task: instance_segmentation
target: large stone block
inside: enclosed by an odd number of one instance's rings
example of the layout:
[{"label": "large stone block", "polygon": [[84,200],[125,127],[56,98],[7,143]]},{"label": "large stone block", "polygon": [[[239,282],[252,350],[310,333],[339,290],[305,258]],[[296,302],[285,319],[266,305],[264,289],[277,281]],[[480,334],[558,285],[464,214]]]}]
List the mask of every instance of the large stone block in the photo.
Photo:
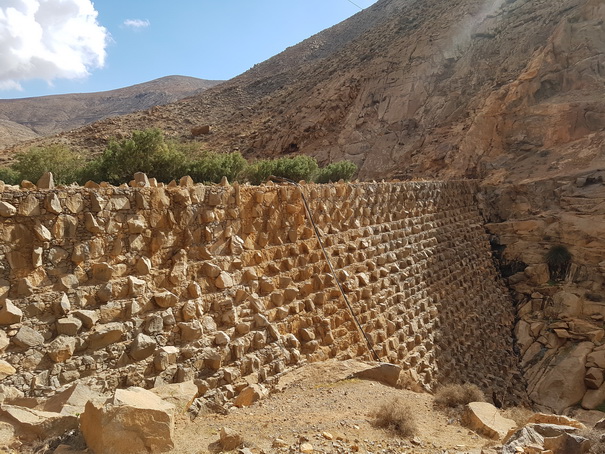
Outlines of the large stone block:
[{"label": "large stone block", "polygon": [[113,398],[104,405],[88,402],[80,418],[80,428],[88,446],[94,453],[113,454],[128,454],[168,452],[174,448],[173,436],[174,432],[174,405],[164,401],[154,393],[141,388],[130,388],[125,390],[117,390]]}]

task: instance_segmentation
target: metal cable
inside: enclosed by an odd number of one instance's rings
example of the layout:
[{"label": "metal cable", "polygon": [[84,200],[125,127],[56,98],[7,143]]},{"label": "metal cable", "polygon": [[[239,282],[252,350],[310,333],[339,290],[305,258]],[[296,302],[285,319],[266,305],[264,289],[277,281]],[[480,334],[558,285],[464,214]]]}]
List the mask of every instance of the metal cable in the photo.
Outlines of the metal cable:
[{"label": "metal cable", "polygon": [[291,180],[281,177],[270,176],[269,179],[278,182],[282,182],[294,185],[300,189],[301,196],[307,216],[312,225],[316,237],[322,250],[324,256],[329,266],[332,275],[337,284],[341,294],[358,328],[365,340],[369,351],[373,356],[376,361],[380,362],[380,358],[373,348],[371,340],[368,337],[359,320],[355,314],[342,285],[336,274],[333,266],[321,238],[319,230],[312,216],[311,211],[303,191],[299,184]]}]

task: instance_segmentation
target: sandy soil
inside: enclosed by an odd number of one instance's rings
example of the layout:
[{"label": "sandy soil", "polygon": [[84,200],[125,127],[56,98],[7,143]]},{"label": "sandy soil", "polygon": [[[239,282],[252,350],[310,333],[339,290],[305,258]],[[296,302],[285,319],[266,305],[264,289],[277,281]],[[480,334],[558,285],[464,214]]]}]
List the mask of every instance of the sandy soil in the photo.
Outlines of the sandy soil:
[{"label": "sandy soil", "polygon": [[[312,444],[315,453],[412,453],[441,454],[468,453],[479,454],[483,446],[491,446],[491,442],[460,426],[458,422],[434,408],[432,395],[393,388],[378,382],[347,378],[360,367],[358,362],[339,363],[328,362],[319,364],[310,364],[288,374],[280,379],[281,390],[247,408],[233,409],[227,415],[207,414],[190,421],[184,415],[180,416],[177,423],[174,453],[198,454],[218,451],[219,432],[222,427],[233,429],[243,436],[247,448],[253,453],[299,453],[305,443]],[[416,435],[411,438],[401,438],[385,430],[373,426],[374,413],[382,404],[392,402],[398,397],[404,400],[417,427]],[[285,443],[275,442],[278,438]]]}]

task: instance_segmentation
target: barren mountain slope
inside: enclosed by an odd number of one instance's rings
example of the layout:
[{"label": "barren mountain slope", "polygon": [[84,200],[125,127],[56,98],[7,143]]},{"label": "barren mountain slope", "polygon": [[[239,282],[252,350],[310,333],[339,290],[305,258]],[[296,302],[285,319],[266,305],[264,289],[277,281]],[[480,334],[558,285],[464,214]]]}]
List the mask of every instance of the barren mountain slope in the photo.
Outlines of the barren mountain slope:
[{"label": "barren mountain slope", "polygon": [[346,158],[361,164],[361,178],[379,178],[392,176],[491,177],[489,181],[524,180],[537,171],[540,177],[589,169],[605,164],[599,154],[605,125],[603,64],[605,45],[605,6],[599,0],[380,0],[374,6],[278,55],[234,79],[197,96],[150,111],[105,120],[56,139],[92,151],[99,151],[111,136],[121,136],[134,129],[158,126],[174,136],[193,141],[189,129],[198,124],[213,124],[213,133],[199,138],[206,148],[225,151],[238,149],[249,156],[271,156],[296,152],[313,155],[324,161]]},{"label": "barren mountain slope", "polygon": [[0,147],[6,147],[25,140],[52,134],[82,126],[110,116],[122,115],[154,106],[166,104],[201,92],[221,82],[181,76],[168,76],[148,82],[120,89],[97,93],[71,94],[19,99],[0,100]]}]

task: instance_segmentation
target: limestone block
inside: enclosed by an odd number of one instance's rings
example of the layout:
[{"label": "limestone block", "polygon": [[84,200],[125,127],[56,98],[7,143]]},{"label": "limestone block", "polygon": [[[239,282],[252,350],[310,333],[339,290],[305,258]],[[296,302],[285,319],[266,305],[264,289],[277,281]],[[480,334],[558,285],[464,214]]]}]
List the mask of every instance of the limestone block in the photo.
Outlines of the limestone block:
[{"label": "limestone block", "polygon": [[505,418],[501,416],[498,409],[491,404],[484,402],[472,402],[467,405],[465,413],[463,417],[465,424],[470,428],[487,437],[502,441],[509,431],[517,427],[515,421]]},{"label": "limestone block", "polygon": [[203,272],[205,276],[207,276],[211,278],[218,278],[221,272],[222,271],[220,267],[215,264],[209,262],[205,262],[202,266],[202,272]]},{"label": "limestone block", "polygon": [[56,363],[65,361],[70,358],[73,354],[75,350],[77,343],[77,338],[65,335],[61,335],[56,338],[49,344],[47,348],[47,352],[50,358]]},{"label": "limestone block", "polygon": [[21,201],[18,208],[18,214],[25,216],[36,216],[40,215],[40,207],[38,199],[32,194],[30,194]]},{"label": "limestone block", "polygon": [[148,257],[144,257],[144,256],[139,258],[136,265],[136,269],[138,273],[142,275],[146,275],[150,273],[152,269],[152,265],[151,261]]},{"label": "limestone block", "polygon": [[149,334],[156,334],[162,332],[164,328],[164,321],[162,316],[158,314],[152,314],[148,316],[145,322],[145,331]]},{"label": "limestone block", "polygon": [[232,276],[228,273],[224,271],[222,271],[218,276],[216,279],[215,283],[216,287],[220,289],[224,289],[233,287],[234,283]]},{"label": "limestone block", "polygon": [[174,432],[174,405],[166,402],[152,392],[139,388],[130,388],[126,390],[117,389],[111,402],[104,405],[96,404],[92,402],[87,403],[85,409],[80,418],[81,431],[89,448],[94,452],[118,454],[133,454],[153,452],[169,452],[175,447],[172,439]]},{"label": "limestone block", "polygon": [[188,287],[188,292],[190,297],[193,298],[200,298],[202,295],[202,290],[200,286],[197,282],[191,282]]},{"label": "limestone block", "polygon": [[0,325],[10,325],[20,323],[22,319],[23,315],[22,311],[11,302],[13,301],[6,299],[2,302],[0,302]]},{"label": "limestone block", "polygon": [[9,203],[8,202],[0,201],[0,216],[5,217],[10,217],[14,216],[17,212],[17,211],[16,207]]},{"label": "limestone block", "polygon": [[140,333],[135,338],[130,345],[130,355],[135,361],[139,361],[148,357],[152,355],[155,351],[156,347],[156,343],[154,339],[144,334]]},{"label": "limestone block", "polygon": [[177,412],[185,412],[191,405],[196,397],[198,397],[199,391],[198,387],[192,380],[183,382],[165,385],[152,388],[149,390],[165,401],[174,405]]},{"label": "limestone block", "polygon": [[146,282],[133,276],[128,276],[129,296],[140,296],[144,294],[147,286]]},{"label": "limestone block", "polygon": [[28,326],[22,326],[12,340],[14,344],[20,347],[25,348],[35,347],[44,343],[44,339],[43,335],[36,330]]},{"label": "limestone block", "polygon": [[586,367],[590,368],[597,367],[601,369],[605,369],[605,349],[595,349],[593,352],[589,353],[586,359]]},{"label": "limestone block", "polygon": [[57,334],[64,334],[70,336],[76,336],[84,323],[78,318],[71,316],[57,320],[56,324]]},{"label": "limestone block", "polygon": [[227,345],[230,341],[231,340],[229,336],[225,332],[221,331],[220,331],[215,334],[214,340],[215,344],[220,346]]},{"label": "limestone block", "polygon": [[12,365],[5,361],[4,360],[0,360],[0,380],[2,380],[11,375],[15,374],[16,370]]},{"label": "limestone block", "polygon": [[145,219],[141,216],[132,216],[127,222],[128,229],[130,234],[138,234],[143,232],[146,228],[147,227]]},{"label": "limestone block", "polygon": [[244,439],[240,434],[233,430],[222,426],[220,433],[219,444],[223,451],[232,451],[236,449],[244,443]]},{"label": "limestone block", "polygon": [[183,306],[181,310],[181,314],[184,321],[190,321],[196,318],[197,318],[197,305],[193,302],[191,301],[187,301]]},{"label": "limestone block", "polygon": [[203,328],[198,319],[190,322],[183,322],[178,324],[179,329],[181,334],[181,340],[184,342],[190,342],[198,339],[202,337],[203,333]]},{"label": "limestone block", "polygon": [[242,390],[235,400],[233,404],[237,407],[244,407],[252,405],[255,402],[267,396],[268,392],[265,387],[259,384],[252,384]]},{"label": "limestone block", "polygon": [[168,291],[160,292],[154,294],[154,300],[157,305],[163,308],[174,307],[178,301],[178,297],[174,294]]},{"label": "limestone block", "polygon": [[536,413],[530,417],[527,423],[541,423],[573,427],[581,430],[585,430],[586,426],[582,423],[574,419],[564,415],[560,415],[540,413]]},{"label": "limestone block", "polygon": [[107,209],[111,211],[129,210],[131,207],[129,199],[127,197],[117,196],[113,196],[109,201],[107,205]]},{"label": "limestone block", "polygon": [[69,431],[77,428],[78,424],[78,418],[74,415],[62,415],[58,413],[42,411],[28,408],[9,405],[3,405],[0,409],[0,418],[5,421],[9,422],[15,429],[16,435],[24,440],[31,441],[38,439],[46,439],[60,436]]},{"label": "limestone block", "polygon": [[96,263],[92,265],[92,276],[94,280],[101,282],[108,282],[113,278],[114,268],[106,262],[101,263]]},{"label": "limestone block", "polygon": [[100,234],[104,232],[103,228],[100,226],[95,217],[92,213],[88,212],[86,214],[85,212],[84,224],[86,229],[90,232],[94,234]]},{"label": "limestone block", "polygon": [[119,341],[126,330],[123,324],[118,322],[113,322],[95,326],[94,329],[88,337],[88,347],[93,350],[97,350]]},{"label": "limestone block", "polygon": [[113,285],[111,282],[107,282],[107,283],[103,285],[97,290],[96,294],[96,298],[102,303],[106,303],[112,299],[113,297]]},{"label": "limestone block", "polygon": [[58,214],[62,213],[63,210],[59,199],[57,195],[58,194],[52,193],[47,196],[45,200],[45,206],[46,210],[54,214]]},{"label": "limestone block", "polygon": [[0,330],[0,353],[3,353],[9,345],[10,344],[10,340],[8,336],[4,330]]},{"label": "limestone block", "polygon": [[66,208],[73,214],[77,214],[83,211],[84,207],[84,202],[81,194],[77,193],[70,196],[66,198],[65,203]]},{"label": "limestone block", "polygon": [[[73,312],[73,315],[83,322],[82,323],[86,329],[92,328],[98,321],[99,317],[97,312],[92,310],[78,310]],[[64,333],[67,334],[69,333]]]}]

